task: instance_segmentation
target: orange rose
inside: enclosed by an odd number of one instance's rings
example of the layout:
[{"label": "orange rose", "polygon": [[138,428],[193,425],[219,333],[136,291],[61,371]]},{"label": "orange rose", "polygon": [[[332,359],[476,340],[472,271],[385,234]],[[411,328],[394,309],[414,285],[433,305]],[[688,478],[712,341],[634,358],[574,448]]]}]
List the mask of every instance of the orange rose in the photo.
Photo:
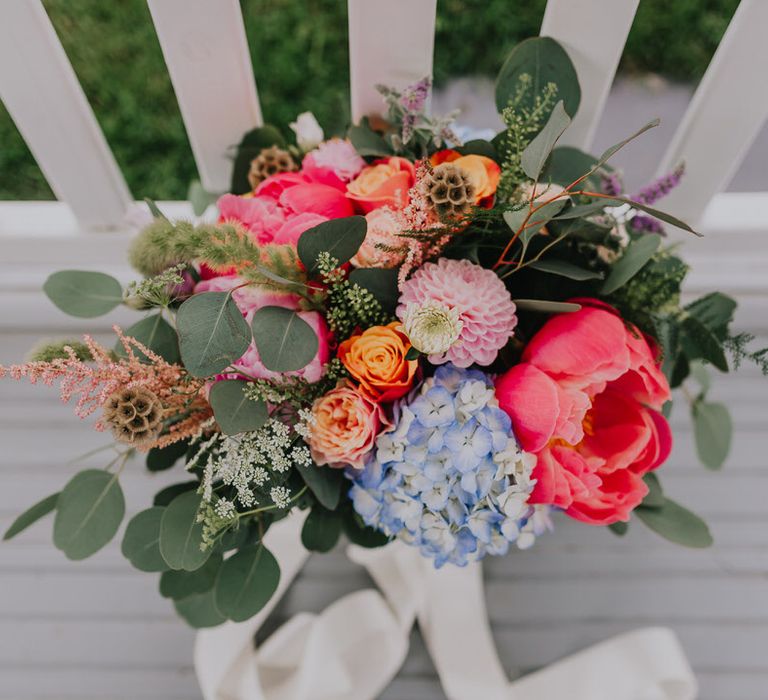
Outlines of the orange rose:
[{"label": "orange rose", "polygon": [[347,185],[347,197],[355,203],[365,213],[382,206],[389,205],[396,209],[401,208],[407,204],[408,196],[408,191],[414,183],[415,177],[414,167],[412,163],[402,157],[391,157],[387,159],[381,159],[364,168],[356,178]]},{"label": "orange rose", "polygon": [[378,402],[392,401],[403,396],[410,390],[418,364],[417,360],[406,360],[405,357],[411,346],[405,334],[397,329],[402,325],[397,321],[385,326],[374,326],[340,344],[338,351],[338,356],[353,378],[359,382],[360,388]]},{"label": "orange rose", "polygon": [[490,158],[474,154],[463,156],[453,149],[445,149],[434,153],[430,160],[433,167],[446,162],[450,162],[461,168],[468,174],[475,189],[475,203],[482,206],[486,205],[491,206],[492,198],[496,191],[500,176],[500,166]]}]

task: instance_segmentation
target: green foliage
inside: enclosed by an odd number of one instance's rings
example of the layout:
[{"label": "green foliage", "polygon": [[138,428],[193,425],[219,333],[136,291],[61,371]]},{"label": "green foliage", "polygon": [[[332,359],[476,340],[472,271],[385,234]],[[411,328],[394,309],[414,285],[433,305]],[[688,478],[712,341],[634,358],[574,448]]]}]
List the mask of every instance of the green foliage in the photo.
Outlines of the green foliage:
[{"label": "green foliage", "polygon": [[41,500],[29,508],[17,517],[3,535],[3,540],[9,540],[11,539],[51,512],[56,508],[60,493],[55,493]]},{"label": "green foliage", "polygon": [[161,520],[159,545],[161,554],[170,569],[177,570],[193,571],[200,568],[207,560],[211,554],[211,549],[203,546],[203,527],[198,521],[198,512],[200,508],[201,499],[199,495],[191,491],[187,491],[175,497],[165,509]]},{"label": "green foliage", "polygon": [[262,150],[275,146],[285,147],[285,140],[278,129],[270,125],[265,125],[256,128],[245,134],[237,147],[233,168],[230,191],[235,194],[243,194],[251,191],[248,175],[251,161],[259,155]]},{"label": "green foliage", "polygon": [[608,295],[615,291],[625,284],[644,267],[656,252],[661,242],[661,237],[657,234],[647,234],[629,244],[619,259],[612,267],[610,272],[601,289],[602,295]]},{"label": "green foliage", "polygon": [[172,443],[166,447],[162,448],[151,448],[148,452],[146,458],[146,467],[151,472],[163,471],[172,468],[178,460],[185,456],[188,448],[188,441],[181,441]]},{"label": "green foliage", "polygon": [[56,272],[49,276],[43,286],[44,292],[57,308],[72,316],[86,318],[101,316],[111,311],[123,302],[122,288],[119,282],[112,276],[99,272],[91,271],[65,270]]},{"label": "green foliage", "polygon": [[177,297],[177,287],[183,284],[185,280],[182,274],[187,268],[187,263],[181,263],[172,266],[155,275],[142,280],[130,282],[125,291],[125,302],[129,307],[141,309],[152,307],[168,307]]},{"label": "green foliage", "polygon": [[664,498],[659,507],[640,506],[634,511],[640,519],[651,529],[666,539],[674,543],[693,548],[705,548],[711,546],[713,542],[708,526],[700,517],[668,498]]},{"label": "green foliage", "polygon": [[192,296],[181,305],[178,311],[177,320],[181,357],[185,367],[192,376],[207,377],[221,372],[245,353],[251,341],[251,330],[229,293],[221,292],[207,292]]},{"label": "green foliage", "polygon": [[705,466],[711,469],[719,469],[725,461],[730,450],[733,428],[730,414],[726,406],[720,403],[708,402],[698,399],[692,406],[691,410],[694,423],[694,431],[697,453],[700,460]]},{"label": "green foliage", "polygon": [[537,181],[556,143],[570,124],[571,120],[564,107],[561,99],[555,105],[544,127],[530,142],[521,155],[520,164],[525,174],[532,180]]},{"label": "green foliage", "polygon": [[603,279],[603,273],[598,271],[590,270],[579,267],[567,261],[553,258],[530,262],[528,267],[543,272],[560,276],[579,281],[594,279]]},{"label": "green foliage", "polygon": [[268,412],[266,404],[262,401],[251,400],[244,392],[245,382],[238,380],[225,380],[216,382],[211,388],[209,399],[215,418],[224,433],[230,435],[256,430],[262,426],[268,418]]},{"label": "green foliage", "polygon": [[212,627],[219,625],[226,621],[226,617],[218,610],[215,603],[213,589],[203,593],[190,595],[181,599],[174,600],[174,606],[178,614],[192,627],[198,629]]},{"label": "green foliage", "polygon": [[364,268],[353,269],[349,276],[349,282],[370,292],[386,313],[394,314],[399,299],[398,276],[398,269]]},{"label": "green foliage", "polygon": [[181,220],[172,222],[162,217],[156,217],[133,239],[128,250],[128,260],[133,268],[146,277],[153,277],[180,263],[191,263],[197,256],[199,240],[195,233],[195,226],[190,222]]},{"label": "green foliage", "polygon": [[755,338],[752,334],[746,333],[740,333],[735,335],[729,335],[724,341],[724,347],[731,357],[734,369],[738,370],[745,361],[749,361],[755,364],[761,371],[763,375],[768,375],[768,348],[764,348],[757,350],[751,350],[747,347]]},{"label": "green foliage", "polygon": [[[144,318],[124,331],[125,335],[134,338],[147,348],[160,356],[170,364],[180,363],[180,357],[178,339],[176,332],[159,312]],[[126,352],[122,343],[118,342],[113,350],[118,357],[126,357]],[[141,351],[133,349],[141,361],[147,359]]]},{"label": "green foliage", "polygon": [[347,376],[346,370],[338,358],[334,358],[325,366],[322,379],[317,382],[311,383],[299,375],[285,375],[272,379],[257,379],[248,382],[244,392],[249,399],[255,401],[261,401],[277,405],[286,404],[297,410],[308,406],[317,398],[336,386],[339,379]]},{"label": "green foliage", "polygon": [[303,232],[298,241],[297,247],[299,258],[310,275],[314,275],[320,272],[319,256],[324,253],[337,261],[337,267],[347,262],[357,253],[365,238],[367,230],[367,223],[364,216],[352,216],[344,218],[326,221]]},{"label": "green foliage", "polygon": [[309,489],[322,506],[330,510],[335,510],[340,502],[342,491],[346,481],[342,470],[331,468],[327,466],[320,466],[313,464],[306,466],[297,464],[296,468]]},{"label": "green foliage", "polygon": [[283,373],[302,369],[314,358],[318,351],[319,341],[312,327],[293,310],[277,306],[266,306],[257,310],[253,317],[251,324],[254,339],[262,362],[268,370]]},{"label": "green foliage", "polygon": [[179,600],[195,595],[211,591],[213,587],[223,560],[219,553],[211,556],[202,566],[194,571],[174,570],[165,571],[160,578],[159,590],[163,597]]},{"label": "green foliage", "polygon": [[93,360],[90,350],[86,344],[78,340],[57,340],[55,341],[43,341],[29,351],[27,357],[27,361],[50,362],[56,359],[67,359],[69,356],[65,348],[70,348],[78,360],[85,362]]},{"label": "green foliage", "polygon": [[262,543],[242,549],[225,561],[219,571],[213,591],[216,608],[229,619],[238,622],[245,621],[260,611],[269,600],[277,588],[280,577],[279,565],[270,551]]},{"label": "green foliage", "polygon": [[383,533],[365,524],[357,513],[350,507],[343,512],[343,518],[342,525],[344,533],[352,543],[365,548],[377,548],[385,545],[391,540]]},{"label": "green foliage", "polygon": [[67,484],[58,497],[54,527],[54,543],[69,559],[80,560],[89,557],[111,541],[118,529],[125,513],[125,503],[123,493],[118,481],[118,475],[101,470],[90,469],[77,473]]},{"label": "green foliage", "polygon": [[302,527],[301,538],[303,546],[310,551],[323,552],[329,552],[336,544],[342,531],[342,518],[340,514],[316,504],[308,515]]},{"label": "green foliage", "polygon": [[160,552],[159,542],[161,521],[165,508],[155,506],[140,512],[129,521],[122,541],[121,550],[123,554],[135,568],[147,572],[159,572],[166,571],[168,567]]}]

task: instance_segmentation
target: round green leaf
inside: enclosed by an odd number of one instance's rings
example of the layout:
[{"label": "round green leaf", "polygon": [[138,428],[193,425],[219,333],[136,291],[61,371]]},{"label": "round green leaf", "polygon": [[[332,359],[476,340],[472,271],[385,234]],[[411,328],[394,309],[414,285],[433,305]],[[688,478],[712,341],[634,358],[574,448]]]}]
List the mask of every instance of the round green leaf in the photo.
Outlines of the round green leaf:
[{"label": "round green leaf", "polygon": [[700,401],[693,405],[692,410],[696,448],[699,458],[704,465],[711,469],[719,469],[725,461],[730,451],[733,430],[731,416],[726,406],[720,403],[711,403]]},{"label": "round green leaf", "polygon": [[72,270],[65,270],[51,274],[44,284],[43,289],[48,298],[62,311],[72,316],[88,318],[104,315],[122,303],[123,299],[121,284],[113,277],[100,272]]},{"label": "round green leaf", "polygon": [[266,404],[262,401],[255,401],[246,397],[243,390],[247,383],[239,380],[223,380],[213,384],[210,392],[209,399],[217,422],[225,434],[232,435],[244,432],[255,431],[265,423],[269,416]]},{"label": "round green leaf", "polygon": [[221,624],[227,620],[216,607],[214,600],[213,590],[204,593],[196,594],[187,597],[183,599],[174,601],[174,606],[179,615],[191,626],[196,629],[213,627]]},{"label": "round green leaf", "polygon": [[357,253],[365,238],[367,230],[367,223],[364,216],[354,216],[330,220],[322,223],[305,231],[300,237],[297,246],[299,258],[311,275],[317,272],[317,258],[320,253],[326,252],[340,264],[346,263]]},{"label": "round green leaf", "polygon": [[3,540],[8,540],[14,537],[55,509],[59,497],[59,493],[55,493],[43,499],[32,506],[16,518],[11,525],[3,535]]},{"label": "round green leaf", "polygon": [[184,367],[195,377],[206,377],[220,373],[245,353],[251,341],[251,334],[247,323],[230,294],[223,292],[207,292],[192,296],[180,306],[177,315],[177,324],[181,357]]},{"label": "round green leaf", "polygon": [[152,472],[163,471],[172,468],[176,463],[180,459],[186,455],[189,445],[187,440],[181,440],[162,448],[152,448],[148,451],[146,459],[146,466],[148,470]]},{"label": "round green leaf", "polygon": [[670,499],[666,499],[661,507],[650,508],[640,506],[634,511],[641,520],[650,528],[669,541],[688,547],[703,548],[711,546],[713,540],[706,523],[699,517]]},{"label": "round green leaf", "polygon": [[350,509],[344,516],[342,525],[345,534],[351,542],[362,547],[369,548],[376,548],[386,545],[390,540],[385,534],[378,530],[365,524],[357,513]]},{"label": "round green leaf", "polygon": [[167,506],[179,495],[186,492],[196,490],[199,485],[199,480],[190,481],[172,484],[160,490],[153,499],[153,506]]},{"label": "round green leaf", "polygon": [[211,554],[211,548],[202,549],[202,524],[197,522],[197,515],[202,498],[196,492],[188,491],[176,497],[166,508],[161,521],[160,530],[160,551],[163,558],[171,569],[193,571],[199,568],[207,561]]},{"label": "round green leaf", "polygon": [[659,480],[655,473],[649,472],[644,475],[643,479],[649,490],[642,502],[643,507],[655,508],[659,508],[665,505],[666,500]]},{"label": "round green leaf", "polygon": [[261,361],[268,370],[279,372],[296,371],[306,366],[317,354],[319,343],[317,336],[309,324],[294,311],[279,306],[266,306],[256,311],[252,320],[252,331]]},{"label": "round green leaf", "polygon": [[580,88],[577,73],[568,55],[561,45],[550,37],[535,37],[523,41],[516,45],[504,63],[496,80],[495,95],[497,110],[501,112],[515,95],[520,83],[520,77],[524,74],[531,76],[531,88],[526,95],[521,106],[533,111],[536,100],[549,82],[555,83],[558,89],[555,99],[563,101],[566,113],[572,118],[576,113],[581,99]]},{"label": "round green leaf", "polygon": [[163,597],[179,600],[194,595],[207,592],[212,589],[222,562],[222,555],[218,554],[210,557],[205,564],[195,571],[166,571],[161,575],[159,584],[160,592]]},{"label": "round green leaf", "polygon": [[340,536],[342,525],[342,518],[340,514],[326,509],[316,504],[310,512],[303,525],[301,535],[302,544],[308,551],[328,552],[335,546]]},{"label": "round green leaf", "polygon": [[[148,316],[134,324],[125,331],[125,335],[134,338],[150,350],[161,356],[165,360],[172,364],[178,363],[180,359],[177,334],[171,326],[163,318],[160,314],[156,313]],[[119,340],[115,346],[115,353],[121,357],[125,357],[127,352]],[[137,350],[134,350],[141,361],[147,360],[144,354]]]},{"label": "round green leaf", "polygon": [[115,535],[124,516],[125,508],[124,496],[119,484],[117,475],[101,470],[92,469],[83,471],[75,475],[67,484],[59,496],[54,524],[54,543],[69,559],[80,560],[89,557],[108,543]]},{"label": "round green leaf", "polygon": [[262,545],[244,548],[226,560],[220,569],[214,588],[214,597],[216,608],[229,619],[238,622],[245,621],[260,611],[269,600],[277,588],[280,577],[280,570],[277,562],[271,552]]},{"label": "round green leaf", "polygon": [[159,540],[160,524],[164,508],[160,507],[152,507],[138,513],[129,521],[124,534],[121,549],[123,554],[135,568],[147,572],[162,572],[168,568],[160,553],[159,546]]},{"label": "round green leaf", "polygon": [[343,486],[346,481],[342,470],[313,464],[307,465],[295,465],[306,485],[310,489],[321,505],[330,510],[335,510],[339,503]]}]

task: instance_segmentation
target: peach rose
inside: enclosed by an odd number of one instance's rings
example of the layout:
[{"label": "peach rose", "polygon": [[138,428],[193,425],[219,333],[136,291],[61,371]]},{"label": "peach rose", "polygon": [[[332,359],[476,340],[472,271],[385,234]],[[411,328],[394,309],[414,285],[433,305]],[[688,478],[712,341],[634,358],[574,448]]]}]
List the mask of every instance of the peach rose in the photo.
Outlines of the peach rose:
[{"label": "peach rose", "polygon": [[353,202],[365,213],[382,206],[388,205],[399,209],[407,204],[408,190],[413,186],[415,179],[414,165],[409,161],[400,157],[391,157],[387,159],[381,159],[364,168],[356,178],[347,185],[347,197]]},{"label": "peach rose", "polygon": [[455,150],[445,149],[434,153],[429,162],[434,166],[447,162],[450,162],[459,167],[468,174],[475,189],[475,204],[482,205],[491,204],[491,199],[495,193],[499,182],[501,169],[497,163],[488,157],[472,154],[463,156]]},{"label": "peach rose", "polygon": [[407,250],[404,237],[399,236],[408,226],[403,214],[388,207],[381,207],[369,212],[365,215],[367,223],[367,233],[362,245],[350,262],[354,266],[360,268],[393,268],[403,263]]},{"label": "peach rose", "polygon": [[350,373],[359,383],[361,389],[378,402],[389,402],[401,397],[410,390],[419,363],[415,360],[406,360],[405,357],[411,345],[404,333],[398,330],[402,325],[397,321],[385,326],[373,326],[341,343],[338,349],[338,357]]},{"label": "peach rose", "polygon": [[349,382],[342,382],[337,387],[315,401],[312,408],[313,422],[310,436],[308,440],[312,457],[317,464],[338,468],[350,466],[356,469],[363,469],[366,455],[374,448],[376,438],[383,427],[390,427],[381,407],[366,396],[357,391]]}]

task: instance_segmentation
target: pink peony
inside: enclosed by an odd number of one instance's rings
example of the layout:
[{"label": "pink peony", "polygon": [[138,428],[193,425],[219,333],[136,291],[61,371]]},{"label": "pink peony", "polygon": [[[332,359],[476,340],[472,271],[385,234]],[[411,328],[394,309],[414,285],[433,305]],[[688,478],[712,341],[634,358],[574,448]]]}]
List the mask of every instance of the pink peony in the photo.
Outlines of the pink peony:
[{"label": "pink peony", "polygon": [[633,327],[628,328],[613,309],[595,300],[582,300],[591,304],[576,312],[552,317],[527,345],[520,363],[498,378],[495,387],[500,406],[511,417],[514,431],[523,449],[537,453],[538,462],[533,474],[537,481],[530,502],[556,505],[578,520],[596,525],[628,520],[631,511],[641,502],[648,490],[641,476],[659,466],[669,455],[672,440],[669,426],[658,410],[670,397],[670,389],[647,340]]},{"label": "pink peony", "polygon": [[369,398],[357,391],[351,383],[346,381],[315,401],[312,410],[314,421],[311,427],[309,443],[313,458],[318,465],[327,465],[337,468],[352,467],[356,469],[363,469],[366,455],[373,449],[377,435],[389,425],[382,408]]},{"label": "pink peony", "polygon": [[[299,297],[293,294],[266,290],[255,286],[249,286],[234,290],[232,297],[246,319],[250,323],[256,311],[264,306],[278,306],[298,311],[298,316],[308,323],[318,337],[318,350],[314,358],[303,368],[294,372],[280,373],[269,370],[262,363],[254,341],[249,347],[242,357],[232,365],[235,370],[242,371],[245,377],[272,379],[288,374],[302,377],[309,382],[316,382],[322,377],[324,366],[330,359],[329,343],[331,334],[322,315],[315,311],[299,311]],[[215,291],[229,291],[242,284],[243,280],[236,276],[214,278],[198,283],[195,288],[195,293]]]},{"label": "pink peony", "polygon": [[302,213],[288,219],[274,235],[273,243],[280,245],[288,244],[296,246],[301,235],[307,230],[315,226],[328,220],[328,218],[319,214],[311,213]]},{"label": "pink peony", "polygon": [[[362,268],[376,267],[381,268],[393,268],[402,263],[407,250],[404,244],[405,239],[399,236],[407,227],[407,222],[402,214],[387,207],[382,207],[373,210],[366,214],[367,230],[365,240],[356,254],[350,261],[355,267]],[[385,245],[389,250],[380,248]],[[400,250],[390,250],[397,247]]]},{"label": "pink peony", "polygon": [[516,308],[504,284],[495,273],[468,261],[441,258],[435,263],[425,263],[402,285],[397,315],[403,321],[408,305],[441,304],[449,309],[458,311],[461,328],[458,340],[446,352],[429,356],[429,361],[435,364],[451,362],[460,367],[467,367],[474,363],[485,365],[491,364],[512,335],[517,323]]},{"label": "pink peony", "polygon": [[317,148],[306,155],[302,163],[302,172],[309,181],[329,185],[346,192],[346,184],[354,178],[366,165],[353,146],[348,141],[340,139],[332,139],[320,144]]},{"label": "pink peony", "polygon": [[284,190],[299,184],[304,184],[308,181],[301,173],[293,172],[284,172],[272,175],[263,180],[255,189],[254,194],[259,197],[268,197],[278,202]]},{"label": "pink peony", "polygon": [[274,235],[285,220],[285,214],[274,199],[258,196],[250,197],[243,197],[231,194],[224,194],[217,202],[221,222],[236,222],[241,224],[251,232],[255,240],[262,245],[271,242]]},{"label": "pink peony", "polygon": [[279,202],[289,215],[305,213],[312,213],[321,215],[331,219],[351,216],[355,213],[352,205],[341,191],[328,185],[313,183],[303,183],[285,189],[280,196]]}]

